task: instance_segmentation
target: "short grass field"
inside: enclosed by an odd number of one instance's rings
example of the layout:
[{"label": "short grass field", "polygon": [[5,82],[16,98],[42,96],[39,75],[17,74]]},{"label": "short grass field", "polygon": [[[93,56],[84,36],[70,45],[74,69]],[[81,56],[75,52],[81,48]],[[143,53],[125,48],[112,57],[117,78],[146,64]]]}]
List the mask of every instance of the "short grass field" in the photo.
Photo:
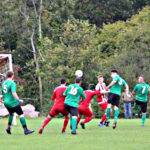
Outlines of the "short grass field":
[{"label": "short grass field", "polygon": [[111,122],[110,127],[100,128],[98,125],[99,119],[93,119],[90,123],[86,124],[86,129],[84,130],[79,126],[78,131],[77,129],[78,135],[71,135],[69,125],[67,128],[66,134],[61,134],[61,128],[63,123],[63,119],[53,119],[48,125],[45,129],[42,135],[38,135],[38,131],[45,117],[43,117],[36,119],[27,119],[28,127],[30,129],[34,129],[35,133],[25,136],[18,119],[18,126],[12,126],[12,135],[7,135],[5,131],[7,124],[7,118],[3,119],[0,119],[0,150],[150,150],[150,120],[147,119],[145,127],[140,127],[140,119],[136,119],[128,120],[122,119],[118,120],[118,125],[116,129],[112,131],[112,119]]}]

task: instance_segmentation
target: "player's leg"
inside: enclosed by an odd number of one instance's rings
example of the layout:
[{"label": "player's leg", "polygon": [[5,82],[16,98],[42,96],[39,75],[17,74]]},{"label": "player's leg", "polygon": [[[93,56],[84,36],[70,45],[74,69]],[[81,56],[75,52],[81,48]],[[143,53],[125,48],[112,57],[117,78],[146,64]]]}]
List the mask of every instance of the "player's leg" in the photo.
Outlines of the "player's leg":
[{"label": "player's leg", "polygon": [[65,133],[67,125],[68,125],[69,119],[69,113],[64,107],[63,105],[60,111],[60,113],[61,113],[65,116],[62,130],[62,133]]},{"label": "player's leg", "polygon": [[126,102],[124,102],[124,118],[127,119],[128,117],[127,113],[128,111],[127,112],[128,108],[128,103]]},{"label": "player's leg", "polygon": [[79,123],[80,122],[81,116],[82,114],[83,116],[85,107],[83,105],[79,105],[78,110],[79,116],[78,114],[77,121],[77,128]]},{"label": "player's leg", "polygon": [[14,112],[16,112],[19,116],[20,122],[24,130],[24,133],[25,135],[30,134],[34,132],[33,130],[28,130],[27,127],[26,121],[24,116],[23,113],[22,109],[20,105],[17,105],[19,106],[14,107]]},{"label": "player's leg", "polygon": [[9,113],[8,122],[8,127],[7,125],[6,132],[9,134],[11,134],[11,126],[12,124],[14,111],[13,108],[7,108],[7,109]]},{"label": "player's leg", "polygon": [[54,106],[53,106],[49,113],[49,115],[47,116],[42,124],[41,128],[39,130],[39,134],[42,134],[44,129],[46,126],[52,119],[54,117],[58,114],[57,112],[57,108]]},{"label": "player's leg", "polygon": [[132,119],[132,106],[130,101],[128,104],[128,107],[129,119]]},{"label": "player's leg", "polygon": [[77,118],[77,127],[78,129],[78,125],[81,119],[81,115],[79,114]]},{"label": "player's leg", "polygon": [[78,113],[78,109],[74,107],[72,107],[71,106],[70,111],[72,118],[72,125],[71,123],[72,128],[72,132],[70,133],[75,134],[76,134],[77,120]]},{"label": "player's leg", "polygon": [[104,113],[99,124],[100,127],[104,127],[104,124],[106,120],[107,114],[106,115],[107,105],[108,105],[106,101],[105,103],[101,104],[100,106],[104,112]]},{"label": "player's leg", "polygon": [[109,92],[108,99],[108,103],[106,113],[106,124],[105,124],[107,128],[109,126],[110,120],[110,116],[112,103],[114,98],[114,94],[110,93]]},{"label": "player's leg", "polygon": [[145,125],[146,117],[147,107],[147,103],[143,102],[141,105],[142,114],[141,125],[144,126]]},{"label": "player's leg", "polygon": [[67,126],[69,121],[69,117],[67,116],[65,116],[63,125],[62,132],[63,133],[65,133],[66,129]]},{"label": "player's leg", "polygon": [[134,110],[135,118],[138,118],[138,103],[139,102],[135,101],[134,106]]},{"label": "player's leg", "polygon": [[120,96],[115,94],[113,103],[114,107],[114,116],[113,129],[115,129],[117,125],[117,122],[119,114],[119,104]]},{"label": "player's leg", "polygon": [[70,106],[66,104],[64,104],[64,107],[70,114],[69,118],[70,122],[70,127],[72,130],[72,117],[71,113],[70,109],[71,111],[71,106]]},{"label": "player's leg", "polygon": [[84,128],[85,130],[85,124],[91,121],[93,117],[93,113],[91,108],[90,107],[86,107],[88,108],[85,108],[85,112],[82,114],[86,117],[85,118],[80,124],[83,130]]}]

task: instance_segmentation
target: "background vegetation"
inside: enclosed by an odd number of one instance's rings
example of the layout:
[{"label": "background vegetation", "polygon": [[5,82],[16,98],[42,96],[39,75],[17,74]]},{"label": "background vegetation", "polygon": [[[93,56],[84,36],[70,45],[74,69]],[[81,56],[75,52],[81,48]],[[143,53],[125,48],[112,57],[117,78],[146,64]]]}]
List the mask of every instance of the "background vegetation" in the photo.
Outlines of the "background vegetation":
[{"label": "background vegetation", "polygon": [[[75,77],[74,73],[78,68],[84,71],[83,84],[84,89],[87,89],[89,83],[97,83],[97,75],[101,74],[104,75],[106,84],[107,84],[111,81],[110,74],[110,70],[115,68],[119,70],[121,76],[126,79],[130,87],[130,90],[132,90],[139,75],[144,75],[149,83],[150,66],[149,68],[150,58],[150,4],[149,0],[98,0],[62,0],[16,0],[12,1],[4,0],[0,2],[0,18],[1,22],[0,27],[0,49],[12,54],[13,58],[13,63],[21,67],[21,70],[18,75],[28,83],[20,90],[20,96],[31,98],[30,102],[34,104],[36,108],[46,114],[48,109],[51,107],[50,96],[56,86],[59,85],[59,81],[61,77],[66,77],[68,84],[73,82]],[[93,108],[96,117],[101,116],[101,112],[96,102],[93,102]],[[27,104],[30,100],[25,100]]]}]

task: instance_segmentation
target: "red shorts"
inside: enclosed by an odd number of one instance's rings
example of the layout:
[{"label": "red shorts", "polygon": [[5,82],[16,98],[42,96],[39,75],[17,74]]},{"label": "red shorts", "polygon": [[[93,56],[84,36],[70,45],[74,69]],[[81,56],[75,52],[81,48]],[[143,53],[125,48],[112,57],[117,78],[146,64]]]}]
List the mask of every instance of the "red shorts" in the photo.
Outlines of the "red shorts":
[{"label": "red shorts", "polygon": [[104,103],[99,104],[100,108],[101,107],[103,111],[106,111],[108,103],[106,102]]},{"label": "red shorts", "polygon": [[92,117],[93,115],[92,111],[91,111],[90,107],[82,105],[79,105],[78,109],[79,113],[79,115],[84,115],[86,117]]},{"label": "red shorts", "polygon": [[50,116],[54,117],[58,115],[60,113],[64,115],[65,116],[66,116],[70,113],[64,108],[64,104],[62,105],[53,105],[53,106],[50,111],[50,113],[49,111]]}]

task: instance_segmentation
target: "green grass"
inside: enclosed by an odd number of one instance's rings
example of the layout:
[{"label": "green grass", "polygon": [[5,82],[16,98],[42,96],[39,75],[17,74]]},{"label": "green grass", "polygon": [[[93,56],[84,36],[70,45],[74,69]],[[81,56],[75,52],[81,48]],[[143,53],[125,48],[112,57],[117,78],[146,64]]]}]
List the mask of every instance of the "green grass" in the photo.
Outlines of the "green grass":
[{"label": "green grass", "polygon": [[0,119],[0,150],[150,150],[150,120],[147,119],[145,127],[140,127],[140,119],[127,120],[123,119],[118,120],[118,126],[116,130],[112,130],[112,127],[106,128],[102,128],[98,127],[99,120],[93,119],[90,123],[86,124],[86,130],[83,130],[79,127],[77,135],[71,135],[70,132],[69,125],[66,132],[64,135],[60,133],[63,122],[63,119],[53,119],[48,125],[45,129],[43,135],[38,135],[38,130],[42,123],[44,118],[40,118],[36,119],[27,119],[28,127],[35,130],[35,134],[25,136],[18,120],[18,127],[12,127],[12,135],[8,135],[4,132],[7,125],[7,119]]}]

